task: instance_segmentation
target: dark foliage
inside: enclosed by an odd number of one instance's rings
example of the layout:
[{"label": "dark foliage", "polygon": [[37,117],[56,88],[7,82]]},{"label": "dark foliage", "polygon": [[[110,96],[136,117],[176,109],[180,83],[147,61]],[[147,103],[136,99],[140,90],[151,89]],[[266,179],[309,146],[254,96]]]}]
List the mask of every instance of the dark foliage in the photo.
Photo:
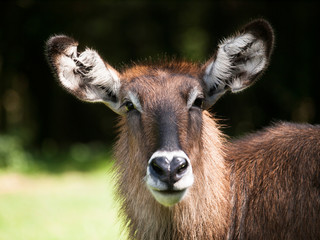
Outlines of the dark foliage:
[{"label": "dark foliage", "polygon": [[114,68],[121,69],[124,65],[150,58],[157,58],[162,54],[195,61],[204,62],[212,55],[219,40],[229,35],[240,26],[257,17],[263,17],[270,21],[276,32],[276,45],[269,68],[264,75],[254,86],[242,93],[234,95],[228,94],[212,108],[228,127],[224,131],[233,136],[258,129],[278,119],[299,122],[320,123],[320,104],[318,68],[319,62],[319,36],[318,31],[320,23],[318,20],[319,6],[318,2],[294,2],[252,1],[248,2],[224,1],[160,1],[48,1],[21,0],[0,3],[0,133],[27,135],[30,147],[40,147],[47,142],[53,142],[58,145],[68,145],[73,142],[82,142],[95,141],[112,142],[115,134],[114,126],[116,121],[116,115],[103,105],[93,105],[80,103],[60,88],[53,77],[44,55],[44,44],[52,34],[64,34],[72,36],[79,41],[81,47],[89,46],[97,50]]}]

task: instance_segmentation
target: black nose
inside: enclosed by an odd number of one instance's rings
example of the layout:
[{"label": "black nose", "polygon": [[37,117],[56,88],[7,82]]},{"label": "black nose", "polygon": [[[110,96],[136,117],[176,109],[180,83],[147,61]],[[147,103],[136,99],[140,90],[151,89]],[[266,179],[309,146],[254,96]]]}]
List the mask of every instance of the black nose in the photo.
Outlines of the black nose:
[{"label": "black nose", "polygon": [[156,157],[151,160],[150,165],[150,171],[153,176],[166,183],[170,186],[171,186],[176,182],[180,180],[185,174],[187,170],[188,166],[188,163],[186,159],[182,157],[173,157],[172,161],[171,162],[165,157]]},{"label": "black nose", "polygon": [[188,163],[186,159],[181,157],[174,157],[170,164],[171,176],[173,181],[176,182],[180,180],[185,174],[188,167]]}]

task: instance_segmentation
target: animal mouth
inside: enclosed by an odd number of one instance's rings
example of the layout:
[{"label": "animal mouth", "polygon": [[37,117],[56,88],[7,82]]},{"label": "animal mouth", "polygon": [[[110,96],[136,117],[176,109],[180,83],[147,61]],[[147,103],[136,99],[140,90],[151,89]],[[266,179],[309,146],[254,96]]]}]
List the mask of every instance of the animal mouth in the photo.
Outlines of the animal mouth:
[{"label": "animal mouth", "polygon": [[187,189],[179,190],[162,190],[150,189],[152,194],[157,201],[164,206],[169,207],[174,205],[178,203],[184,198],[186,194],[188,189],[186,188]]},{"label": "animal mouth", "polygon": [[181,194],[185,192],[187,190],[185,189],[181,190],[154,190],[162,194]]}]

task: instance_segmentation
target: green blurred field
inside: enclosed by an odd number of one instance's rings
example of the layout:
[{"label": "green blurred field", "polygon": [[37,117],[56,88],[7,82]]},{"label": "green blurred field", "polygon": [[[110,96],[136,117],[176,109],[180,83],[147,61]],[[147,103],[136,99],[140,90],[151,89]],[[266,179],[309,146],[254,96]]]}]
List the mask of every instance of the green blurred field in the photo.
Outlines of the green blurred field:
[{"label": "green blurred field", "polygon": [[42,173],[28,174],[8,172],[0,172],[0,240],[89,240],[98,240],[125,239],[124,234],[120,235],[121,231],[121,227],[117,217],[117,209],[113,197],[113,187],[108,169],[98,171],[84,172],[66,172],[59,174]]}]

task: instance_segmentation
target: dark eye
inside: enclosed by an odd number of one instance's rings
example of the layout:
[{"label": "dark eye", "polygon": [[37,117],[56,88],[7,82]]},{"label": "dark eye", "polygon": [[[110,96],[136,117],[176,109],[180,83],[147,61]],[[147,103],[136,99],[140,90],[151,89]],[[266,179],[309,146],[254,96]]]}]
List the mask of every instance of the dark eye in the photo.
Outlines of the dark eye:
[{"label": "dark eye", "polygon": [[134,104],[130,101],[126,101],[128,102],[124,102],[126,103],[124,104],[127,112],[129,112],[135,109],[135,108]]},{"label": "dark eye", "polygon": [[201,108],[202,108],[203,104],[203,98],[196,98],[196,99],[193,104],[192,106],[194,107]]}]

